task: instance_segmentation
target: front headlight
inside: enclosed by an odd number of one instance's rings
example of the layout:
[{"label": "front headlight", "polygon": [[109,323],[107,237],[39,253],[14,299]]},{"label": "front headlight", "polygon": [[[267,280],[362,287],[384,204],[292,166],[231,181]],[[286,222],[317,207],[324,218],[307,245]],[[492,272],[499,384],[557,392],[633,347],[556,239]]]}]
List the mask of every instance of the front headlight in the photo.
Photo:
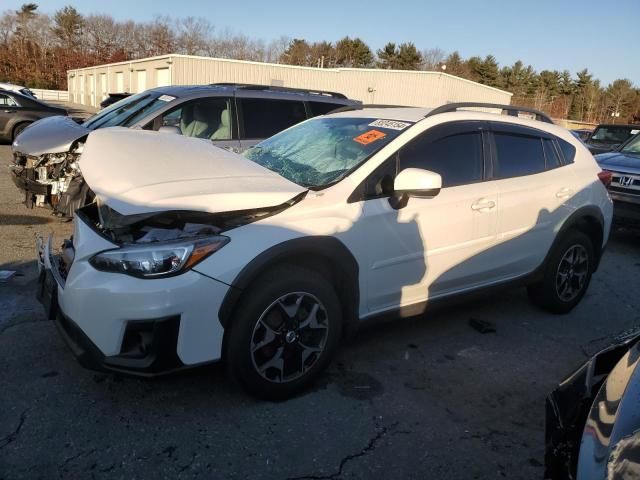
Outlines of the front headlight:
[{"label": "front headlight", "polygon": [[229,238],[224,236],[213,236],[204,238],[139,245],[132,245],[102,252],[97,254],[90,259],[90,264],[97,270],[114,273],[121,273],[140,278],[155,278],[176,275],[189,269],[207,257],[221,248],[229,242]]}]

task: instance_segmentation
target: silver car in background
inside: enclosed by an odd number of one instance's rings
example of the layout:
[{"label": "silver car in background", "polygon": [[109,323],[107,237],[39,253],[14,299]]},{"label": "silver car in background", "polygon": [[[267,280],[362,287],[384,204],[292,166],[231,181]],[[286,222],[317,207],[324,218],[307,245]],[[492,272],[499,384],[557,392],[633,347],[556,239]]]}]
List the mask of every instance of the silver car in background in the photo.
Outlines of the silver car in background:
[{"label": "silver car in background", "polygon": [[86,138],[93,130],[117,126],[179,134],[211,141],[216,145],[236,152],[240,152],[277,133],[308,118],[324,114],[341,107],[360,104],[338,93],[244,84],[214,84],[205,86],[175,86],[155,88],[126,98],[101,111],[80,124],[67,117],[51,117],[35,123],[21,133],[12,144],[13,162],[10,166],[13,182],[24,192],[26,207],[51,206],[58,215],[71,216],[75,210],[92,199],[92,193],[82,178],[79,160]]}]

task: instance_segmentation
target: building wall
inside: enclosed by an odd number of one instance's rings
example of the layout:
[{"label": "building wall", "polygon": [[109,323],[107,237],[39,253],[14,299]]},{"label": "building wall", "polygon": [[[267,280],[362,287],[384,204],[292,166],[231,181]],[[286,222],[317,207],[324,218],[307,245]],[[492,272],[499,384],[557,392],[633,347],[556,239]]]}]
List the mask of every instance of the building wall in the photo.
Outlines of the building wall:
[{"label": "building wall", "polygon": [[339,92],[365,103],[392,104],[413,106],[434,107],[450,102],[475,101],[509,104],[512,94],[507,92],[439,72],[423,72],[368,69],[323,69],[180,55],[170,55],[67,71],[70,97],[76,102],[95,106],[109,93],[124,91],[135,93],[156,86],[218,83],[227,82],[272,85]]}]

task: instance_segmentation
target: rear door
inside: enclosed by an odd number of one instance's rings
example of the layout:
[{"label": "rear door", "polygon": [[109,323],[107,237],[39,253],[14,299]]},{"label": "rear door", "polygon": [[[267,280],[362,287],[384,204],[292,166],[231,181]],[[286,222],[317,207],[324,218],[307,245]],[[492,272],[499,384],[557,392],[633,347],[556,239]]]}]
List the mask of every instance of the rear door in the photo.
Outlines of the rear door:
[{"label": "rear door", "polygon": [[307,116],[304,102],[300,100],[294,100],[274,98],[263,98],[256,96],[252,96],[252,92],[242,92],[242,96],[236,97],[238,107],[240,134],[240,146],[242,151],[255,145],[264,139],[272,136],[296,124],[305,120]]},{"label": "rear door", "polygon": [[529,273],[539,266],[555,238],[554,230],[568,214],[570,198],[575,194],[571,186],[573,181],[558,170],[562,165],[555,137],[543,131],[518,125],[496,122],[490,122],[492,133],[493,173],[498,189],[498,232],[501,254],[496,260],[500,276],[505,279]]}]

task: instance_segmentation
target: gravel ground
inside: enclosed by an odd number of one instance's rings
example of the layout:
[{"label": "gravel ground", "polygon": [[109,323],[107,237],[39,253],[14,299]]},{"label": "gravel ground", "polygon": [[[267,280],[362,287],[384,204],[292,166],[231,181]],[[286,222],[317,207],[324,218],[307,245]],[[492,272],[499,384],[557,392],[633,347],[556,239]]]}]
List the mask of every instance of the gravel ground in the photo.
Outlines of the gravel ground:
[{"label": "gravel ground", "polygon": [[[243,394],[226,380],[221,367],[213,366],[153,381],[91,372],[79,366],[35,300],[34,235],[56,233],[56,244],[71,232],[71,224],[58,221],[45,210],[26,210],[5,169],[10,159],[10,147],[0,145],[0,269],[13,268],[20,274],[0,288],[0,479],[41,478],[228,478],[232,479],[449,478],[541,479],[544,442],[544,398],[564,376],[621,332],[638,326],[640,319],[640,235],[630,232],[616,231],[584,301],[568,316],[552,316],[533,308],[522,289],[511,290],[436,311],[426,316],[381,323],[364,328],[355,340],[341,349],[336,360],[313,389],[284,403],[261,403]],[[493,322],[496,332],[481,334],[469,325],[470,318]]]}]

